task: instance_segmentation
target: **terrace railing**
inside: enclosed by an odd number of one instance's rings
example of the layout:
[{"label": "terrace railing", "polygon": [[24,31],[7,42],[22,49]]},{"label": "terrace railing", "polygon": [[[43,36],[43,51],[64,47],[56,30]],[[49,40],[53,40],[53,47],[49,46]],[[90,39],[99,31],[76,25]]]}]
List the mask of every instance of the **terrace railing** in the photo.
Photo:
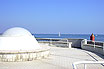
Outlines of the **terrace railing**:
[{"label": "terrace railing", "polygon": [[86,40],[82,40],[81,44],[81,48],[84,49],[96,52],[104,55],[104,42],[98,41],[94,41]]},{"label": "terrace railing", "polygon": [[55,39],[51,38],[37,38],[38,42],[41,43],[48,44],[49,46],[53,45],[61,47],[67,47],[71,48],[71,46],[72,42],[69,42],[68,39],[57,39],[53,38]]},{"label": "terrace railing", "polygon": [[[83,69],[87,69],[87,64],[101,64],[102,65],[104,64],[104,61],[79,61],[79,62],[75,62],[72,64],[73,65],[73,69],[77,69],[77,65],[79,65],[79,64],[84,64],[84,68]],[[82,69],[82,68],[81,69]],[[92,68],[93,69],[93,68]]]}]

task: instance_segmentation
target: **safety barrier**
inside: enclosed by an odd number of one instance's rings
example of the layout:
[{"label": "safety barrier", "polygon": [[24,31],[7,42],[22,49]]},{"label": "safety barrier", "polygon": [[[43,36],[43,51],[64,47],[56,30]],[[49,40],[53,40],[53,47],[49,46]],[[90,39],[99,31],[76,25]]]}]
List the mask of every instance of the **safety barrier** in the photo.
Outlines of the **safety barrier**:
[{"label": "safety barrier", "polygon": [[104,64],[104,61],[78,61],[80,62],[75,62],[71,65],[73,65],[73,69],[77,69],[77,65],[82,64],[84,64],[84,69],[87,69],[87,65],[85,64]]},{"label": "safety barrier", "polygon": [[91,51],[104,55],[104,42],[97,41],[93,41],[85,40],[86,39],[82,40],[81,44],[81,48],[87,50]]},{"label": "safety barrier", "polygon": [[54,45],[55,46],[62,47],[66,47],[71,48],[71,46],[72,42],[69,42],[68,39],[57,39],[45,38],[37,38],[37,39],[39,43],[48,44],[50,46]]}]

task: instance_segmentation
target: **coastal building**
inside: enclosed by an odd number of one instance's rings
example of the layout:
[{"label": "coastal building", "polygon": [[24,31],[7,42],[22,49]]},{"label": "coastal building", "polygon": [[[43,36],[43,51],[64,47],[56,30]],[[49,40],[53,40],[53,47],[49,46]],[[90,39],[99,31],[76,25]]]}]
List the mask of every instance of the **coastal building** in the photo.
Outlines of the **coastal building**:
[{"label": "coastal building", "polygon": [[43,49],[38,43],[34,36],[32,36],[30,32],[27,30],[23,28],[17,27],[13,27],[15,28],[11,28],[4,32],[0,38],[0,61],[27,61],[36,59],[44,57],[49,55],[49,50],[47,49]]}]

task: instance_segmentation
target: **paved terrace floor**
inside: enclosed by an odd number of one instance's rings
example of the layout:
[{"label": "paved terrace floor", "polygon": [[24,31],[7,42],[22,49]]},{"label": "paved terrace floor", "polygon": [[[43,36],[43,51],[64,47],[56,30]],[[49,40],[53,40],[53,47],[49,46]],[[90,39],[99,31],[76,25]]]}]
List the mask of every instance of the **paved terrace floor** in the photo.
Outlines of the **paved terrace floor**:
[{"label": "paved terrace floor", "polygon": [[[72,64],[73,62],[82,61],[96,61],[96,60],[100,61],[104,61],[104,59],[95,54],[94,53],[79,49],[73,48],[70,49],[66,48],[55,47],[51,47],[51,51],[50,49],[51,55],[46,59],[41,59],[32,61],[20,62],[0,62],[0,69],[73,69]],[[97,65],[93,64],[89,64],[91,65],[87,65],[87,69],[104,69],[104,66],[99,64],[100,65],[96,64]],[[79,69],[84,69],[83,66],[83,64],[77,66],[78,68]]]}]

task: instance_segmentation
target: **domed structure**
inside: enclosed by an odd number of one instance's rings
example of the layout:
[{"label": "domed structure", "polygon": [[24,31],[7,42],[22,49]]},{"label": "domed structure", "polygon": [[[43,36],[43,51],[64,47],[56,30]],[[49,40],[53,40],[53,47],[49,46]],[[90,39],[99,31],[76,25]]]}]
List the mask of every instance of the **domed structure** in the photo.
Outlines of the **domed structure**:
[{"label": "domed structure", "polygon": [[0,61],[5,61],[7,62],[12,61],[16,62],[14,61],[27,61],[43,58],[48,57],[49,53],[49,48],[45,48],[41,47],[40,46],[34,36],[32,36],[32,34],[27,30],[23,28],[17,27],[13,27],[15,28],[11,28],[4,32],[2,36],[0,36]]},{"label": "domed structure", "polygon": [[31,36],[31,33],[27,30],[23,28],[17,27],[13,27],[15,28],[11,28],[5,31],[2,36]]},{"label": "domed structure", "polygon": [[2,36],[4,36],[0,38],[0,50],[33,50],[40,49],[41,48],[38,43],[34,37],[35,36],[32,36],[30,32],[27,30],[23,28],[17,27],[13,27],[15,28],[11,28],[4,32]]}]

